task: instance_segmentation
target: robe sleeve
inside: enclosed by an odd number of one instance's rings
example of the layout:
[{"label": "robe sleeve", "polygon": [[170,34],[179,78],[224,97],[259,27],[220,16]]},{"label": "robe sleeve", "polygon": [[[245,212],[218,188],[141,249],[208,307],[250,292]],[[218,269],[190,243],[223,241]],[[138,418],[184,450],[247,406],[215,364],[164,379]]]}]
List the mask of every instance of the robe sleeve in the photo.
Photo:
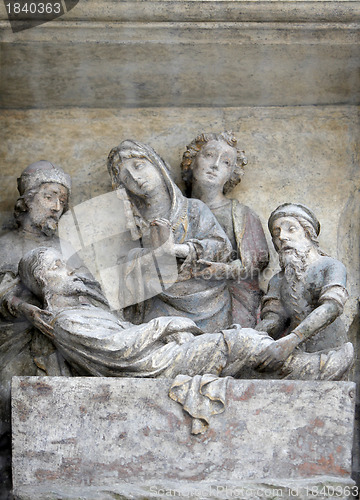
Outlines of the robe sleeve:
[{"label": "robe sleeve", "polygon": [[185,233],[185,239],[178,230],[175,235],[176,239],[182,238],[184,243],[191,245],[195,252],[196,259],[203,259],[215,262],[225,262],[229,260],[232,249],[231,244],[224,231],[208,207],[202,201],[195,199],[188,199],[188,220],[187,227],[182,229]]},{"label": "robe sleeve", "polygon": [[330,300],[336,302],[339,308],[339,314],[341,314],[349,295],[346,289],[346,282],[347,278],[345,266],[340,262],[330,257],[324,273],[324,281],[320,293],[319,300],[319,304],[323,304],[325,302]]}]

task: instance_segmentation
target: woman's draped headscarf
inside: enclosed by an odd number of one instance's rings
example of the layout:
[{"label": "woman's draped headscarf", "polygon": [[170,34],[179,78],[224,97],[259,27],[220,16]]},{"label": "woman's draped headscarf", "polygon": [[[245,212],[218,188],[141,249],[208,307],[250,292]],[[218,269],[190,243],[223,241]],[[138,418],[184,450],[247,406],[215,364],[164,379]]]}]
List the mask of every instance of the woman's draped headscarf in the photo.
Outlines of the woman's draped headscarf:
[{"label": "woman's draped headscarf", "polygon": [[186,200],[180,190],[172,179],[170,173],[170,169],[167,163],[148,145],[132,140],[125,140],[118,146],[111,150],[108,157],[108,169],[112,182],[113,189],[118,189],[125,188],[128,196],[132,204],[134,217],[140,230],[144,225],[148,226],[149,221],[144,221],[138,210],[139,199],[126,189],[123,185],[120,179],[120,175],[123,159],[132,157],[145,158],[156,168],[163,178],[169,194],[171,202],[171,206],[169,220],[172,225],[183,219],[187,208]]}]

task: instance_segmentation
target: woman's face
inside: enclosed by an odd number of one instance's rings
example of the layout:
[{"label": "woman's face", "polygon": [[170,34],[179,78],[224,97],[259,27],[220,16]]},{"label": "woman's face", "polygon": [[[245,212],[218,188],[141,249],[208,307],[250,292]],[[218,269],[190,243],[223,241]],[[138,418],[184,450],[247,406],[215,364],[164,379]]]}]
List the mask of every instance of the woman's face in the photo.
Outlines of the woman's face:
[{"label": "woman's face", "polygon": [[164,185],[164,182],[160,172],[157,169],[149,160],[143,157],[134,157],[130,158],[126,158],[122,160],[120,168],[120,180],[126,189],[130,192],[141,197],[148,197],[162,189]]},{"label": "woman's face", "polygon": [[193,184],[198,183],[203,186],[218,186],[222,189],[224,185],[229,179],[235,167],[237,156],[236,149],[227,144],[225,141],[213,140],[205,144],[201,149],[194,160],[193,169]]}]

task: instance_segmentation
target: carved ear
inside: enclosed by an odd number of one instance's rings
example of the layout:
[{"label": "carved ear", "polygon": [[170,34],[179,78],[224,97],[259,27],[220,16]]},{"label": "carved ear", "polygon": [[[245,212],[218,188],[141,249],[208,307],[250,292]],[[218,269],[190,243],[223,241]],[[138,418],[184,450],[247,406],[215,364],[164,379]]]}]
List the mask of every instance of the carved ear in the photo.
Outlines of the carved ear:
[{"label": "carved ear", "polygon": [[26,203],[23,197],[19,197],[15,204],[14,211],[15,220],[16,219],[18,219],[23,213],[27,212],[28,208]]}]

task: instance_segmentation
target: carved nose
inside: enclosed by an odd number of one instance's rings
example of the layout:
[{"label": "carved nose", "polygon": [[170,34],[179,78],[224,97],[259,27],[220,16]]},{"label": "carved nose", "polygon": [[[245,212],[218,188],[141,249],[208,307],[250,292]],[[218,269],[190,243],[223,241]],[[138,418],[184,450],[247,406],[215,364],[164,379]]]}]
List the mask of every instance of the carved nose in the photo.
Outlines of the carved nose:
[{"label": "carved nose", "polygon": [[288,241],[288,236],[286,234],[282,233],[279,235],[279,239],[282,241]]},{"label": "carved nose", "polygon": [[55,211],[59,211],[61,208],[61,204],[59,200],[56,200],[56,201],[53,206],[53,210]]},{"label": "carved nose", "polygon": [[134,182],[138,184],[139,182],[139,177],[136,171],[130,170],[129,168],[128,172],[130,176],[130,177]]}]

